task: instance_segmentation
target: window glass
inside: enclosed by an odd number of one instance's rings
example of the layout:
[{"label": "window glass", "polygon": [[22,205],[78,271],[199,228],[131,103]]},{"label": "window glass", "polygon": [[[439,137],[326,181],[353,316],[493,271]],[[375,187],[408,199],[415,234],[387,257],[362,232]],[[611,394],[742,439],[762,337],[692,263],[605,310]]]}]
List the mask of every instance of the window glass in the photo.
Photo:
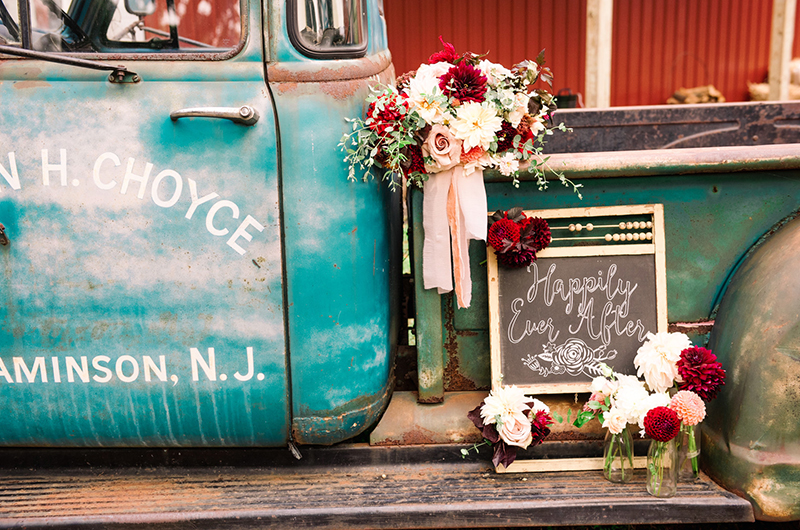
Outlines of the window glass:
[{"label": "window glass", "polygon": [[0,0],[0,44],[6,45],[11,44],[16,44],[20,42],[19,29],[19,21],[16,3],[12,1],[7,4]]},{"label": "window glass", "polygon": [[289,20],[291,33],[296,46],[305,53],[312,56],[319,54],[326,55],[330,54],[359,56],[366,48],[366,10],[364,0],[294,0],[293,20]]},{"label": "window glass", "polygon": [[[122,53],[131,52],[210,51],[234,48],[242,40],[239,0],[30,0],[31,34],[31,46],[34,50],[47,51],[98,52]],[[0,0],[7,5],[10,0]]]}]

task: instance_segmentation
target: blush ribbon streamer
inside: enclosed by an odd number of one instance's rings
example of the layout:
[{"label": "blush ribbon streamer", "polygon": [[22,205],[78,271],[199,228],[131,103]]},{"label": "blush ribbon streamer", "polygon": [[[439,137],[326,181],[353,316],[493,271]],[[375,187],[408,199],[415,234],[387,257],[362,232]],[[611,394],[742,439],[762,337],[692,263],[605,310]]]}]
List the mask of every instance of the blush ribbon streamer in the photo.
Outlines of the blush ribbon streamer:
[{"label": "blush ribbon streamer", "polygon": [[450,169],[433,174],[424,182],[423,215],[424,240],[423,247],[423,282],[426,289],[437,288],[440,294],[453,290],[453,278],[455,278],[455,291],[459,308],[468,308],[471,301],[471,285],[469,254],[469,239],[486,240],[487,230],[487,202],[482,170],[477,170],[466,176],[462,164]]}]

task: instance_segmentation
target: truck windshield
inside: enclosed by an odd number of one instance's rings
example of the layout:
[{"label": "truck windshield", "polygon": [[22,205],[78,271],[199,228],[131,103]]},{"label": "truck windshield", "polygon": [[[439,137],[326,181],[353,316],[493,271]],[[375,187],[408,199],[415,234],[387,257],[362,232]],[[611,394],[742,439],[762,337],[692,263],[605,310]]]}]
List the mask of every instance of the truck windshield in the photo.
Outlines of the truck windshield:
[{"label": "truck windshield", "polygon": [[239,0],[19,0],[19,5],[12,0],[0,0],[0,44],[16,44],[33,50],[57,52],[96,52],[117,53],[159,51],[209,51],[235,48],[242,40],[242,29]]}]

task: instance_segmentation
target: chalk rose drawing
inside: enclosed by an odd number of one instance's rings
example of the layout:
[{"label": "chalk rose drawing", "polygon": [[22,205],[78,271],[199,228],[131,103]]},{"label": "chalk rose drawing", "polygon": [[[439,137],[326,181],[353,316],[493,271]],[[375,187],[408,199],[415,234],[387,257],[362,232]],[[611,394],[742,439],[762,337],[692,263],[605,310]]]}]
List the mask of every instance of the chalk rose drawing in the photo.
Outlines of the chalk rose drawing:
[{"label": "chalk rose drawing", "polygon": [[536,355],[528,354],[526,358],[521,359],[526,366],[533,371],[538,372],[540,376],[559,375],[566,373],[572,376],[577,376],[583,373],[590,377],[601,375],[600,363],[616,357],[617,350],[605,351],[607,345],[602,345],[595,349],[590,348],[585,342],[577,338],[570,338],[557,347],[554,343],[549,342],[543,346],[543,353]]}]

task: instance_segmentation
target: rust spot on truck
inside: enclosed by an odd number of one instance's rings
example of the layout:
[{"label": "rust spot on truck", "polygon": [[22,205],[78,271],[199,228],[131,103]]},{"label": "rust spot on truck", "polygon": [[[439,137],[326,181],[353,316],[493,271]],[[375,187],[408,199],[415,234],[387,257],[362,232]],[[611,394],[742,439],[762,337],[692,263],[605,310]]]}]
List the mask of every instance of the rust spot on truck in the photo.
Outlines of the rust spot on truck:
[{"label": "rust spot on truck", "polygon": [[391,67],[391,56],[387,52],[351,61],[346,61],[337,68],[324,67],[318,68],[294,68],[283,65],[272,64],[268,66],[268,82],[273,83],[283,83],[287,82],[304,83],[317,83],[329,81],[336,81],[364,79],[373,76],[379,76]]},{"label": "rust spot on truck", "polygon": [[16,89],[21,89],[44,88],[48,88],[52,86],[51,84],[45,81],[35,80],[28,81],[22,81],[14,82],[12,86]]},{"label": "rust spot on truck", "polygon": [[404,433],[400,439],[388,438],[371,444],[371,445],[382,446],[388,446],[421,445],[441,443],[441,441],[434,438],[435,433],[431,433],[426,429],[416,427]]},{"label": "rust spot on truck", "polygon": [[478,388],[474,381],[466,377],[462,374],[460,369],[459,350],[457,340],[457,335],[475,335],[475,332],[467,331],[456,331],[454,324],[454,317],[453,298],[452,293],[448,293],[445,297],[444,308],[444,317],[442,321],[444,330],[444,347],[447,357],[444,369],[444,385],[445,391],[460,391],[477,390]]},{"label": "rust spot on truck", "polygon": [[710,333],[714,325],[715,320],[703,320],[705,321],[691,322],[677,322],[669,323],[668,328],[668,332],[695,333],[701,335]]}]

